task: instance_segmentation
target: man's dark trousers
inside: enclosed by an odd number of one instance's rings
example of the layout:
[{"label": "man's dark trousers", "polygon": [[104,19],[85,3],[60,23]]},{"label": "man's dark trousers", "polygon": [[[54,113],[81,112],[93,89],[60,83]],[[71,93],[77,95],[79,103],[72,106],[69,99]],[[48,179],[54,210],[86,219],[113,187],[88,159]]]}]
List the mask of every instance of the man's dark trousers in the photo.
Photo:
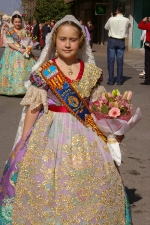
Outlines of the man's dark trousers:
[{"label": "man's dark trousers", "polygon": [[115,57],[116,55],[117,67],[117,81],[116,79],[117,84],[122,84],[123,80],[123,61],[125,46],[125,40],[123,39],[109,38],[107,48],[107,63],[109,76],[108,83],[110,84],[114,84],[114,67]]},{"label": "man's dark trousers", "polygon": [[150,84],[150,47],[146,46],[145,47],[145,82],[149,84]]}]

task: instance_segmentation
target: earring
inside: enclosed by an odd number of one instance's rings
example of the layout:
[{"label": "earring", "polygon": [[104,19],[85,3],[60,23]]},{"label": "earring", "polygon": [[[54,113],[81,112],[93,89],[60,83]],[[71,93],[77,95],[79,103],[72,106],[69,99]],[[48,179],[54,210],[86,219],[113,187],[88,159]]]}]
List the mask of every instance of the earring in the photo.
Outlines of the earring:
[{"label": "earring", "polygon": [[57,59],[58,55],[57,49],[56,48],[55,56]]}]

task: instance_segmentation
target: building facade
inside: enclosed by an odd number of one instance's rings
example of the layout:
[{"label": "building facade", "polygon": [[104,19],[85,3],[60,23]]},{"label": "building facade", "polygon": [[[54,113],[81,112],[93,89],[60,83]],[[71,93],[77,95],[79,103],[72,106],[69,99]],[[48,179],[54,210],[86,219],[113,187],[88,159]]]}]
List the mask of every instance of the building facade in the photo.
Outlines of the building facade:
[{"label": "building facade", "polygon": [[[104,26],[107,21],[111,15],[111,13],[116,11],[115,10],[117,5],[124,5],[126,9],[125,16],[129,18],[131,22],[131,26],[129,30],[128,38],[126,40],[126,46],[128,49],[135,48],[141,48],[142,42],[141,44],[140,38],[141,34],[141,30],[138,29],[138,24],[142,19],[144,17],[149,16],[150,18],[150,0],[67,0],[64,2],[69,4],[69,3],[73,4],[73,14],[74,14],[76,18],[82,18],[86,26],[87,21],[91,20],[95,28],[94,39],[94,43],[101,44],[99,45],[104,45],[107,43],[108,37],[108,33],[109,32],[105,31]],[[97,7],[98,5],[100,9],[104,9],[103,12],[99,9],[97,14]]]}]

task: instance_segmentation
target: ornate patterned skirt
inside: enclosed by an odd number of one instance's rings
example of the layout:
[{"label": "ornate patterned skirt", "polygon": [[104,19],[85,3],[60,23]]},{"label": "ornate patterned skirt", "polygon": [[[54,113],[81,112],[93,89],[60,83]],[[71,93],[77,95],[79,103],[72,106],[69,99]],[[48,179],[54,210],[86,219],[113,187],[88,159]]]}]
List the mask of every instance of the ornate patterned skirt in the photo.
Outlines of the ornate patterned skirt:
[{"label": "ornate patterned skirt", "polygon": [[0,62],[0,94],[3,95],[22,95],[26,93],[26,90],[24,86],[24,82],[27,81],[30,74],[32,68],[35,63],[35,61],[32,56],[28,59],[23,56],[20,52],[10,49],[12,48],[6,47]]},{"label": "ornate patterned skirt", "polygon": [[91,129],[86,127],[70,114],[66,113],[54,113],[49,111],[48,114],[43,113],[39,117],[27,137],[25,142],[16,156],[15,148],[6,164],[3,176],[0,185],[0,224],[18,225],[22,224],[27,225],[35,225],[39,224],[46,225],[120,225],[130,225],[131,221],[129,204],[126,197],[122,180],[105,144]]}]

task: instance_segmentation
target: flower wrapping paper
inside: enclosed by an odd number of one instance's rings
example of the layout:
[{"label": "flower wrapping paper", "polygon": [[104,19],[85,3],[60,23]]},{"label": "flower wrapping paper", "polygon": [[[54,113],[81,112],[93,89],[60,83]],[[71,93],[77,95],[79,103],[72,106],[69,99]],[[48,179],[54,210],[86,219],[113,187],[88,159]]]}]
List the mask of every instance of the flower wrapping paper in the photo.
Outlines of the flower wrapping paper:
[{"label": "flower wrapping paper", "polygon": [[134,114],[130,119],[131,120],[127,121],[119,119],[114,119],[116,118],[110,119],[105,118],[98,120],[97,120],[93,113],[92,116],[93,117],[95,122],[104,135],[107,137],[107,145],[109,149],[111,155],[113,159],[119,167],[121,164],[121,153],[119,144],[116,140],[115,136],[118,135],[123,135],[127,132],[133,127],[141,120],[142,116],[140,109],[138,107]]},{"label": "flower wrapping paper", "polygon": [[27,49],[26,50],[26,51],[23,55],[27,58],[28,58],[31,52],[30,53],[31,49],[34,49],[32,48],[39,44],[39,42],[32,41],[34,40],[30,37],[24,37],[23,39],[22,37],[20,44]]}]

